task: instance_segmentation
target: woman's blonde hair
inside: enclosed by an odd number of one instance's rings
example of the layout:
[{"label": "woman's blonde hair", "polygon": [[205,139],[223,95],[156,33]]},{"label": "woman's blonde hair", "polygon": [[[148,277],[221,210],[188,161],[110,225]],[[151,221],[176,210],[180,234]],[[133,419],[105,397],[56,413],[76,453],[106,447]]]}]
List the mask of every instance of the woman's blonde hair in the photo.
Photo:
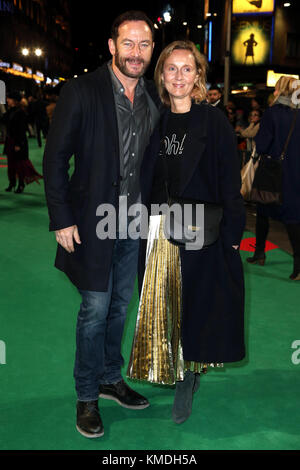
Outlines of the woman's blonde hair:
[{"label": "woman's blonde hair", "polygon": [[295,91],[299,89],[299,85],[297,88],[293,87],[294,82],[297,81],[294,77],[286,76],[281,76],[275,85],[275,91],[277,91],[277,94],[274,99],[272,103],[273,106],[277,101],[280,96],[291,96]]},{"label": "woman's blonde hair", "polygon": [[154,74],[155,81],[160,98],[165,105],[170,106],[170,100],[169,95],[164,85],[162,78],[163,69],[166,59],[171,55],[174,50],[187,50],[192,52],[195,60],[198,77],[193,88],[191,95],[194,101],[198,103],[206,99],[207,92],[206,87],[207,60],[205,56],[201,54],[193,42],[186,40],[178,40],[171,43],[163,49],[158,59]]}]

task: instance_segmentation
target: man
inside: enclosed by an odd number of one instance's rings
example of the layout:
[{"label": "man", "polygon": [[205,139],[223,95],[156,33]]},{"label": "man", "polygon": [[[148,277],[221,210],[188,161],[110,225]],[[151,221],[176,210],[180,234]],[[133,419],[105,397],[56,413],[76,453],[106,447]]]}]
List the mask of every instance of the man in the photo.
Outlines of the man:
[{"label": "man", "polygon": [[226,113],[226,110],[221,101],[222,94],[218,86],[214,85],[212,85],[209,89],[207,95],[208,100],[211,105],[215,107],[217,107],[225,113]]},{"label": "man", "polygon": [[[154,45],[153,39],[154,31],[153,24],[143,12],[131,11],[118,16],[112,27],[112,35],[108,43],[113,62],[104,65],[92,73],[73,79],[63,86],[56,108],[46,144],[44,159],[45,188],[50,218],[50,230],[55,230],[58,247],[55,266],[65,272],[78,289],[82,297],[77,323],[76,340],[76,353],[74,373],[77,395],[77,430],[86,437],[98,437],[104,435],[103,426],[98,407],[98,396],[114,400],[126,408],[141,409],[149,406],[148,401],[130,388],[122,379],[121,368],[123,361],[120,350],[126,312],[133,290],[136,275],[139,240],[127,239],[118,232],[116,238],[98,239],[96,229],[99,219],[97,208],[103,204],[110,204],[119,212],[119,202],[127,199],[128,207],[139,201],[139,170],[143,154],[150,135],[159,117],[158,106],[159,100],[154,86],[142,77],[150,62]],[[73,153],[75,157],[75,170],[69,182],[68,176],[69,160]]]}]

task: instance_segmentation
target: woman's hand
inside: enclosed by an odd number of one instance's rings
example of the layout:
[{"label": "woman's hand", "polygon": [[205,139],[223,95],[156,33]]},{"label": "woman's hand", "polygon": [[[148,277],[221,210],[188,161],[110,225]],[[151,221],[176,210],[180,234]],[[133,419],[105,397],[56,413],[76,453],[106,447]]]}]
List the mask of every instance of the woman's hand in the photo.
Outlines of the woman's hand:
[{"label": "woman's hand", "polygon": [[232,247],[236,250],[240,247],[237,245],[233,246]]}]

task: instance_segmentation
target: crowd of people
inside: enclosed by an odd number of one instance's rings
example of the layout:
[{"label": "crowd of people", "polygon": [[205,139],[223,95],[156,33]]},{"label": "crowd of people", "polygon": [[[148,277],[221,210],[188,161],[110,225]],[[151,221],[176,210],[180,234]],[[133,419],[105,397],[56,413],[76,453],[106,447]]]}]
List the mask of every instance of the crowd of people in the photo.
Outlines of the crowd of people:
[{"label": "crowd of people", "polygon": [[[112,59],[93,72],[71,80],[62,87],[50,128],[39,121],[39,130],[47,136],[43,164],[43,173],[50,225],[58,243],[55,266],[65,273],[78,290],[81,300],[76,329],[76,352],[74,374],[77,397],[77,430],[87,438],[102,437],[104,429],[98,406],[98,397],[114,400],[123,407],[138,410],[149,406],[148,400],[128,386],[121,374],[122,365],[121,344],[126,313],[138,271],[140,301],[135,332],[127,374],[129,378],[163,384],[175,384],[175,390],[172,418],[178,424],[187,420],[191,412],[193,396],[199,387],[200,373],[207,368],[240,361],[245,357],[244,330],[244,280],[239,248],[245,225],[246,216],[244,202],[240,192],[240,169],[257,144],[257,150],[278,157],[292,118],[291,85],[277,89],[277,108],[264,109],[257,99],[252,98],[249,109],[244,109],[231,101],[224,107],[220,89],[216,86],[206,87],[207,60],[190,40],[174,41],[162,50],[155,68],[155,84],[143,77],[151,60],[154,44],[154,25],[142,11],[130,11],[121,15],[114,21],[108,44]],[[203,205],[205,223],[216,235],[214,239],[204,230],[202,249],[188,251],[179,239],[167,239],[165,230],[165,214],[153,212],[154,204],[169,204],[171,200],[180,204]],[[124,196],[130,206],[140,201],[148,210],[150,222],[146,239],[127,238],[130,220],[111,237],[99,239],[96,229],[99,219],[99,203],[111,204],[122,219]],[[287,173],[293,172],[289,188],[283,191],[291,196],[285,199],[283,211],[294,252],[295,267],[292,279],[300,279],[299,254],[299,163],[296,159],[300,121],[298,117],[297,130],[291,141],[291,150],[285,162]],[[14,147],[8,161],[19,152],[21,145],[9,130],[5,148]],[[15,115],[26,116],[16,95],[8,98]],[[40,103],[32,99],[30,103],[35,115],[41,116]],[[68,175],[69,161],[73,154],[75,167],[71,180]],[[28,129],[28,118],[26,127],[22,123],[23,138]],[[8,190],[14,187],[16,181],[12,177]],[[261,252],[255,254],[256,259],[261,259]],[[193,224],[192,228],[195,232],[200,229]]]},{"label": "crowd of people", "polygon": [[[209,89],[207,95],[208,102],[222,110],[227,116],[236,133],[241,167],[245,164],[251,155],[251,154],[255,152],[255,137],[259,129],[259,125],[265,108],[265,104],[263,99],[257,96],[248,97],[244,96],[242,99],[243,103],[241,105],[241,98],[235,100],[233,95],[225,106],[223,105],[222,98],[222,90],[216,85],[212,85]],[[267,99],[267,106],[273,102],[269,99],[274,97],[272,92]]]},{"label": "crowd of people", "polygon": [[[243,166],[255,149],[255,137],[259,128],[259,123],[263,113],[264,109],[262,101],[257,98],[252,98],[244,99],[244,106],[237,106],[233,97],[230,97],[230,101],[224,107],[222,96],[222,91],[218,85],[210,85],[204,98],[213,106],[215,106],[226,114],[236,133],[237,137],[237,143],[241,166]],[[36,138],[39,147],[43,146],[42,138],[46,139],[60,92],[49,88],[42,89],[33,94],[27,94],[11,90],[15,98],[13,107],[23,111],[23,116],[25,135],[23,132],[23,139],[31,139]],[[8,95],[7,105],[1,105],[0,112],[0,141],[4,142],[6,138],[8,125],[10,130],[16,126],[13,122],[8,124],[11,105],[9,101],[10,92]],[[7,190],[10,191],[15,187],[15,177],[11,178],[11,163],[14,159],[10,151],[8,175],[10,184]],[[15,191],[19,193],[23,192],[25,186],[21,176],[21,183]],[[30,182],[27,178],[26,184]],[[4,151],[7,152],[7,146]]]}]

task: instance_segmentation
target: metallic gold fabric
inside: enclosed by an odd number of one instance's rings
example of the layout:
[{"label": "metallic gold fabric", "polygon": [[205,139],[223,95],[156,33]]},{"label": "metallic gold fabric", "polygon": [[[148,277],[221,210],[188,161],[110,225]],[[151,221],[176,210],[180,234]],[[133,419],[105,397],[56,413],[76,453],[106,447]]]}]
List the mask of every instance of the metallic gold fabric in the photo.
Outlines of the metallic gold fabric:
[{"label": "metallic gold fabric", "polygon": [[208,364],[202,364],[194,362],[184,362],[180,338],[181,300],[181,270],[179,248],[170,243],[165,239],[163,230],[164,216],[151,216],[149,229],[146,258],[146,265],[137,319],[136,327],[128,369],[127,376],[132,379],[143,380],[161,384],[173,384],[179,380],[183,380],[185,370],[189,369],[195,372],[200,372],[207,368]]}]

